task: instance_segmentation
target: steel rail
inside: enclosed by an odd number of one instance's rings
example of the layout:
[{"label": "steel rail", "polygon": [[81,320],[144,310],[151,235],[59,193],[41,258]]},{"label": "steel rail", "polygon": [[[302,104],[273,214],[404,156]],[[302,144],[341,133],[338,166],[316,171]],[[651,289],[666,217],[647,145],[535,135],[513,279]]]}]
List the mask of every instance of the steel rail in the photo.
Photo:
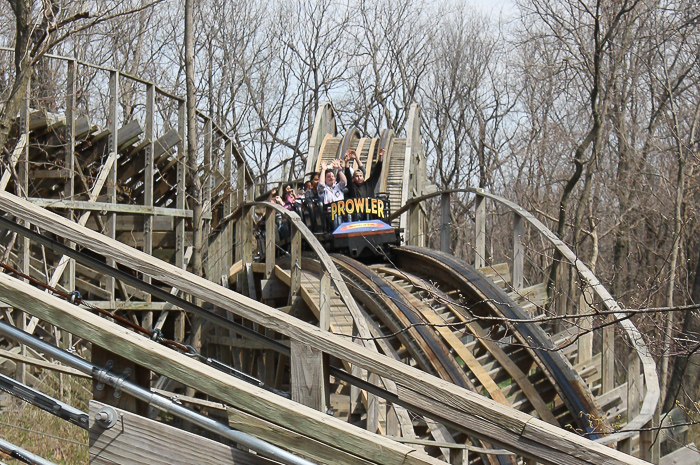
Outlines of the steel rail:
[{"label": "steel rail", "polygon": [[556,248],[571,265],[575,267],[584,286],[588,286],[606,308],[613,313],[639,358],[642,364],[646,391],[639,414],[616,432],[597,439],[596,442],[607,445],[632,437],[647,425],[653,419],[660,397],[660,393],[658,375],[655,363],[640,331],[630,320],[628,316],[609,292],[600,282],[593,272],[580,260],[570,248],[538,219],[524,208],[509,200],[497,195],[489,193],[479,188],[467,188],[463,189],[451,189],[435,192],[410,199],[407,203],[391,214],[391,220],[405,212],[413,205],[443,194],[456,193],[467,193],[482,196],[502,205],[508,209],[519,215]]},{"label": "steel rail", "polygon": [[47,460],[20,447],[0,438],[0,451],[1,451],[7,454],[11,457],[22,462],[32,465],[55,465],[54,463]]},{"label": "steel rail", "polygon": [[0,389],[18,398],[60,418],[76,425],[84,429],[88,429],[89,425],[89,419],[88,414],[76,408],[57,399],[51,397],[37,390],[10,378],[0,373]]},{"label": "steel rail", "polygon": [[290,465],[313,465],[313,462],[306,460],[258,438],[231,428],[210,418],[192,411],[168,399],[140,386],[52,345],[38,339],[2,321],[0,325],[0,334],[13,339],[38,351],[42,351],[65,364],[92,376],[95,380],[112,386],[162,411],[190,422],[196,425],[255,451],[265,457]]}]

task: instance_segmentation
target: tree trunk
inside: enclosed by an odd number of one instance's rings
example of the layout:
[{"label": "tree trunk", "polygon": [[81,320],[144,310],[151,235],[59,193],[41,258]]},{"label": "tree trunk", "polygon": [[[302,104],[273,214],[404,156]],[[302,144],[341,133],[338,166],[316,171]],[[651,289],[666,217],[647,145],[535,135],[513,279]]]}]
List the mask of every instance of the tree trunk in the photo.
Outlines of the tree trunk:
[{"label": "tree trunk", "polygon": [[31,22],[32,2],[16,0],[10,1],[15,17],[16,26],[15,45],[15,77],[10,95],[0,114],[0,150],[5,148],[12,126],[26,93],[27,85],[31,76],[32,64],[32,58],[29,52],[29,47],[31,35]]},{"label": "tree trunk", "polygon": [[193,216],[192,220],[193,230],[193,253],[192,258],[193,272],[199,276],[203,275],[203,247],[202,194],[201,183],[199,177],[197,154],[197,127],[196,104],[194,76],[194,61],[193,0],[185,0],[185,64],[187,100],[186,104],[187,116],[187,145],[188,167],[191,181],[190,188],[190,196],[192,203]]}]

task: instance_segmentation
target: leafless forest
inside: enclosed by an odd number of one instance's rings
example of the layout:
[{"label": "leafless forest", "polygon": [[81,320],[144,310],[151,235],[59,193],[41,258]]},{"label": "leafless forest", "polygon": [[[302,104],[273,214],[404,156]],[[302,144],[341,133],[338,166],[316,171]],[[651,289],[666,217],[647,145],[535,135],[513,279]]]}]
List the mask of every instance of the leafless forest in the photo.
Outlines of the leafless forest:
[{"label": "leafless forest", "polygon": [[[624,306],[631,309],[691,306],[700,300],[699,180],[700,110],[700,3],[677,0],[630,0],[608,1],[518,0],[504,20],[495,12],[490,17],[464,2],[291,0],[286,2],[205,0],[194,3],[195,79],[198,106],[229,130],[261,180],[280,179],[280,163],[290,163],[289,178],[302,178],[311,127],[319,102],[331,101],[344,131],[354,126],[369,135],[389,126],[401,134],[412,102],[421,105],[430,179],[439,189],[480,187],[511,199],[537,215],[579,255]],[[136,0],[128,1],[46,1],[29,11],[37,25],[48,22],[64,33],[37,53],[53,53],[115,68],[153,81],[177,94],[185,94],[184,2]],[[695,353],[700,346],[700,314],[694,308],[639,314],[634,317],[649,338],[667,392],[664,411],[673,406],[676,398],[692,411],[698,398],[700,369]],[[471,256],[468,234],[472,221],[466,200],[453,209],[453,249],[457,255]],[[0,2],[0,46],[14,48],[18,0]],[[40,61],[33,68],[34,87],[50,99],[61,73]],[[2,100],[9,94],[14,77],[11,54],[3,52],[0,80]],[[77,96],[79,108],[105,97],[97,82],[92,93]],[[434,241],[439,241],[439,204],[432,209]],[[141,109],[126,102],[121,106],[125,118]],[[37,44],[39,28],[25,32]]]}]

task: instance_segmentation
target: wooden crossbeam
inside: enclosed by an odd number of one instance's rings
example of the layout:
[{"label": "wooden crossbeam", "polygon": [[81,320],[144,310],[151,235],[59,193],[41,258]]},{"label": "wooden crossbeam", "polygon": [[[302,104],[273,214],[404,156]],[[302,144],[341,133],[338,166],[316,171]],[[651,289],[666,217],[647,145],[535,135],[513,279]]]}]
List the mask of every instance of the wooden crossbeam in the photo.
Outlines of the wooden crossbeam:
[{"label": "wooden crossbeam", "polygon": [[114,408],[119,418],[118,422],[110,428],[105,428],[94,420],[96,413],[106,405],[93,400],[89,405],[90,429],[90,464],[96,465],[273,465],[277,463],[257,455],[251,454],[238,449],[168,425],[136,415],[125,410]]}]

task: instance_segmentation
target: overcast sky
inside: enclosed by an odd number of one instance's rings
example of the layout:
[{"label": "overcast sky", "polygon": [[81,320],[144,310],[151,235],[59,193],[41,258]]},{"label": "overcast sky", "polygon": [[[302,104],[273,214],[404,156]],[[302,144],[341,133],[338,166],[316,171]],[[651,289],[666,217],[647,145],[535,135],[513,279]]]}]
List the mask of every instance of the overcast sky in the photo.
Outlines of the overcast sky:
[{"label": "overcast sky", "polygon": [[497,18],[502,11],[505,20],[507,17],[515,11],[515,7],[514,0],[470,0],[473,5],[485,13],[495,18]]}]

